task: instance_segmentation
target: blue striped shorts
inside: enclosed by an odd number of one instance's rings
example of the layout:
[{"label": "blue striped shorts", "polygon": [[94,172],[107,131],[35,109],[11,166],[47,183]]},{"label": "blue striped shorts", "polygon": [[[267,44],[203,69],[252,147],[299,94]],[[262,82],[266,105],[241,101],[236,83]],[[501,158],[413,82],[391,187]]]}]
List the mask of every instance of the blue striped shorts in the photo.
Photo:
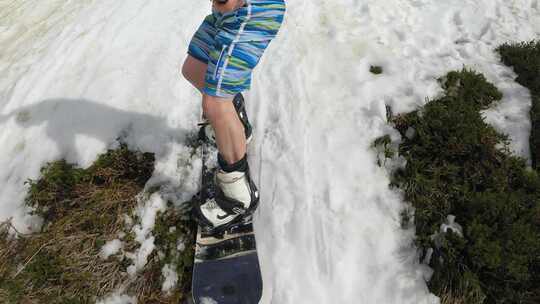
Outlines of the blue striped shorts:
[{"label": "blue striped shorts", "polygon": [[211,15],[207,16],[194,35],[189,45],[188,54],[201,61],[208,64],[205,79],[204,93],[216,97],[230,98],[239,93],[250,88],[252,71],[255,67],[272,39],[277,35],[285,14],[285,0],[244,0],[245,4],[236,10],[222,14],[214,10]]}]

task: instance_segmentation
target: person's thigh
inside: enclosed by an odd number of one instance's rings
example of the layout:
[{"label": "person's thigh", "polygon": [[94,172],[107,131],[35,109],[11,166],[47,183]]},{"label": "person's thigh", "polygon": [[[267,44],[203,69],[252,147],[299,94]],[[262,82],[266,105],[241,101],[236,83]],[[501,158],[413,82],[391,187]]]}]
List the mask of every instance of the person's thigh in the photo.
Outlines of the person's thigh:
[{"label": "person's thigh", "polygon": [[182,67],[182,73],[186,79],[190,81],[194,86],[202,92],[204,85],[205,74],[208,68],[208,62],[210,58],[210,54],[215,48],[215,40],[218,30],[216,27],[216,16],[212,14],[205,18],[191,39],[188,49],[188,55]]},{"label": "person's thigh", "polygon": [[182,69],[182,73],[186,79],[190,81],[198,90],[202,92],[205,84],[205,75],[207,71],[208,67],[207,63],[201,61],[193,56],[188,54],[188,55],[183,65]]}]

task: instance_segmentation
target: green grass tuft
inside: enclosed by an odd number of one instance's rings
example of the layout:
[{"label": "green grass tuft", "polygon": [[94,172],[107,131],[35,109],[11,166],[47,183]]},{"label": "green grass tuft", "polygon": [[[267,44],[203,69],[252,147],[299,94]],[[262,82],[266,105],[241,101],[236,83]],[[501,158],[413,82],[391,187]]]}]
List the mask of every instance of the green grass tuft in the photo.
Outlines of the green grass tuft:
[{"label": "green grass tuft", "polygon": [[187,213],[170,208],[165,213],[160,215],[156,222],[154,230],[155,240],[156,246],[165,254],[160,263],[162,268],[165,264],[175,265],[175,269],[179,276],[180,285],[178,290],[183,292],[191,290],[191,276],[193,268],[195,236],[197,228],[196,223],[192,220],[190,216],[186,216]]}]

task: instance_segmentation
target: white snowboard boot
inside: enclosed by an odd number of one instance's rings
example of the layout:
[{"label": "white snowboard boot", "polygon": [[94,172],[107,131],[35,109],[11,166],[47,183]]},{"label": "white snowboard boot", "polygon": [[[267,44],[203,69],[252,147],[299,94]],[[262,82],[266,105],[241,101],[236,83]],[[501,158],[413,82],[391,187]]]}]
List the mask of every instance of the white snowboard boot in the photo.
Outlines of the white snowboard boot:
[{"label": "white snowboard boot", "polygon": [[214,195],[207,198],[201,205],[197,206],[195,212],[200,223],[214,231],[223,231],[245,220],[249,220],[252,214],[258,206],[259,198],[258,190],[249,175],[249,169],[245,172],[235,171],[229,173],[219,169],[215,174],[214,181],[210,187],[214,187],[213,191],[207,191]]}]

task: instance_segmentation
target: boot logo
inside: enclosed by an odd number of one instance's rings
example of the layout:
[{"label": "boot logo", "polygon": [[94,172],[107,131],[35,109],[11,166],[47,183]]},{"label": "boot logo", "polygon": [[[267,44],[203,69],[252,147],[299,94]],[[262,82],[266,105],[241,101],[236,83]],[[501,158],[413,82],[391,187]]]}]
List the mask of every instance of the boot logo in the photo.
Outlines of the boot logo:
[{"label": "boot logo", "polygon": [[229,215],[228,214],[222,215],[224,216],[218,214],[217,217],[219,220],[222,220],[228,217]]},{"label": "boot logo", "polygon": [[[240,214],[244,214],[245,212],[245,210],[237,207],[233,207],[232,211],[236,214],[238,215]],[[222,220],[230,216],[230,214],[220,215],[218,213],[217,218],[220,220]]]},{"label": "boot logo", "polygon": [[245,213],[245,210],[237,207],[233,207],[233,212],[237,214],[241,214]]}]

